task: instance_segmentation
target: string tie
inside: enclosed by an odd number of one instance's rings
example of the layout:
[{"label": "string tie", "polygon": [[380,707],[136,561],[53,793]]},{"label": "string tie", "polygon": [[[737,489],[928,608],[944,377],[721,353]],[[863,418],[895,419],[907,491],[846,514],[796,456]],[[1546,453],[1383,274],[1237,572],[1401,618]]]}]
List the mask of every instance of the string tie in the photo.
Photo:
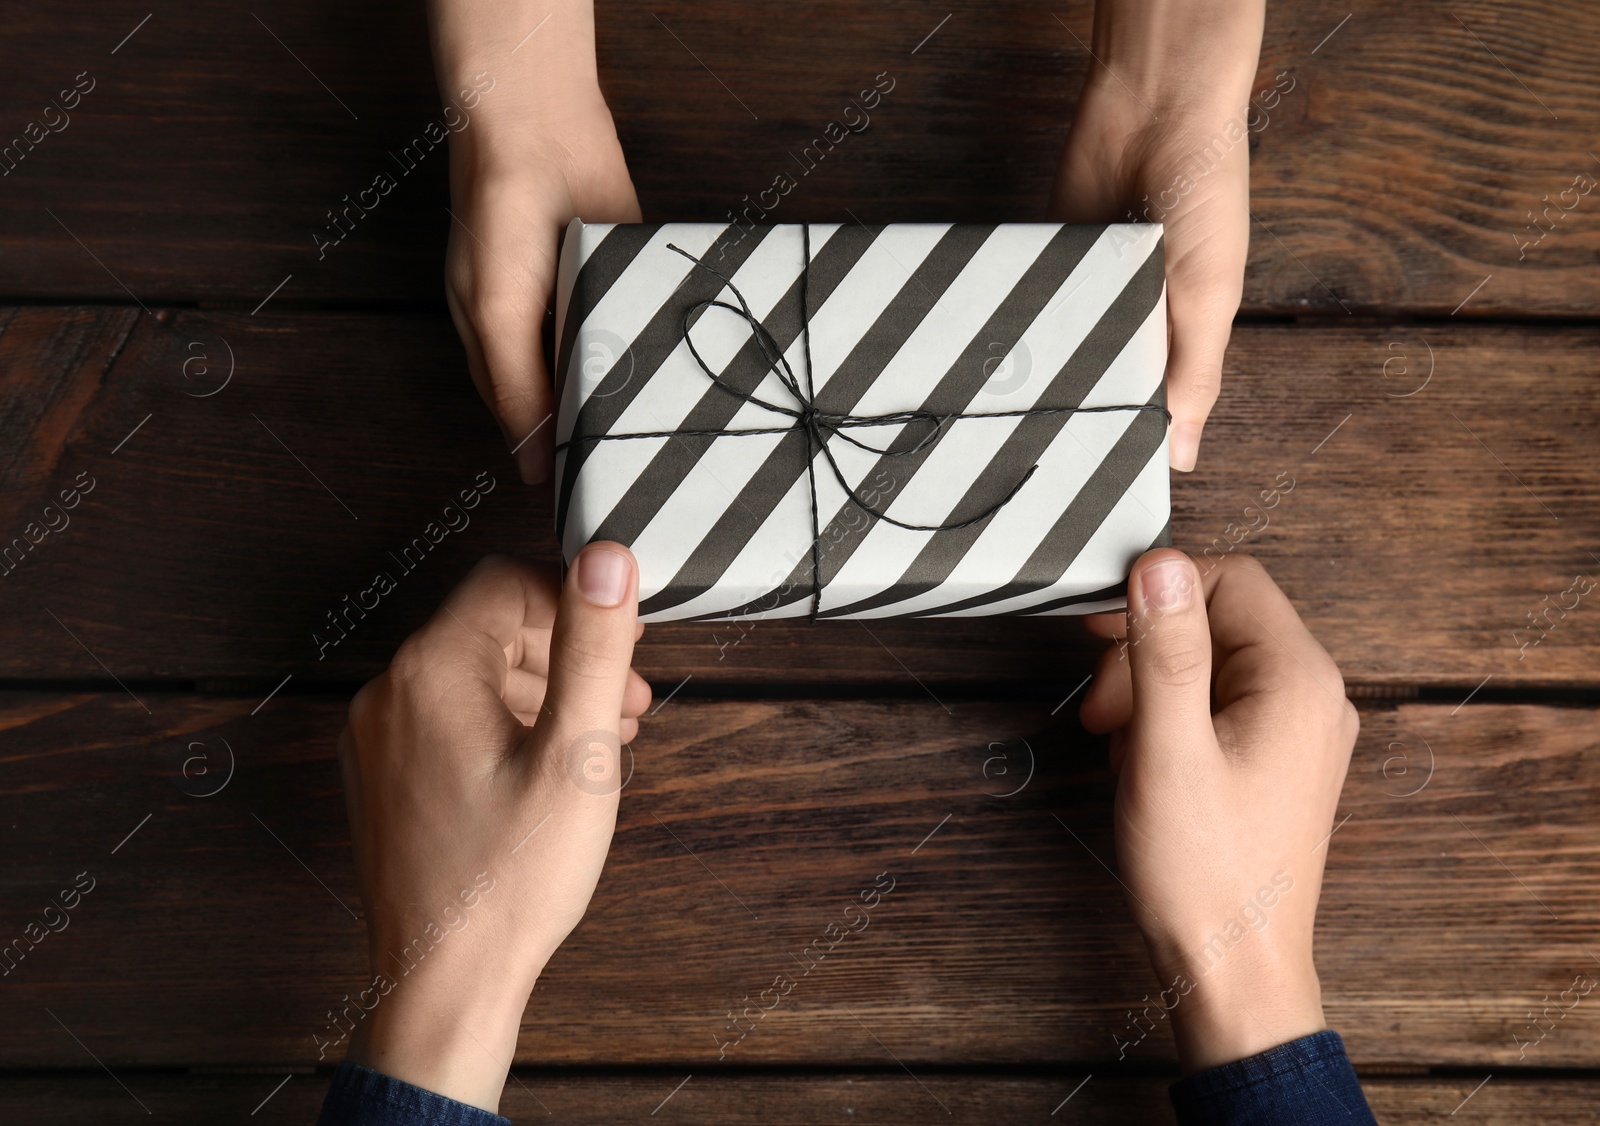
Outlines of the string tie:
[{"label": "string tie", "polygon": [[[960,419],[1025,417],[1122,412],[1158,413],[1169,423],[1171,415],[1163,405],[1147,404],[1031,408],[988,412],[937,412],[919,408],[871,416],[825,410],[816,404],[812,373],[809,322],[810,224],[801,224],[803,260],[800,274],[801,330],[804,380],[798,377],[770,331],[753,312],[733,281],[709,263],[671,243],[666,246],[721,282],[738,304],[710,298],[692,303],[683,314],[682,337],[693,359],[712,383],[735,398],[793,420],[786,425],[733,429],[696,429],[576,435],[556,446],[557,452],[577,443],[640,439],[784,434],[797,431],[807,434],[806,468],[811,522],[811,620],[818,618],[822,582],[821,533],[816,481],[816,453],[821,453],[834,478],[853,504],[876,519],[910,531],[954,531],[985,521],[1016,496],[1039,468],[1036,462],[1004,495],[981,512],[964,520],[921,525],[891,517],[883,507],[865,500],[850,486],[829,445],[834,437],[880,457],[902,457],[918,454],[941,438],[946,424]],[[793,405],[774,402],[728,382],[710,367],[695,346],[690,330],[698,313],[711,308],[726,310],[746,321],[767,363],[767,370],[776,375],[793,400]],[[921,432],[914,443],[902,449],[874,446],[849,432],[891,426],[920,426]]]}]

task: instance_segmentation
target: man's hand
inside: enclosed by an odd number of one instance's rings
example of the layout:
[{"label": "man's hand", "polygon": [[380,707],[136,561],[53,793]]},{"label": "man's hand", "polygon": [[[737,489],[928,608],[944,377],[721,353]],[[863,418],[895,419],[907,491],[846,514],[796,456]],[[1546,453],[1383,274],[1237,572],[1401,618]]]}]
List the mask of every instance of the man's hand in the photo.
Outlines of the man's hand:
[{"label": "man's hand", "polygon": [[551,376],[544,358],[545,318],[553,312],[559,236],[572,217],[594,222],[639,222],[640,210],[611,117],[597,80],[592,0],[557,0],[538,11],[508,0],[431,0],[429,8],[435,63],[442,95],[449,99],[459,89],[480,89],[470,125],[450,137],[451,224],[445,290],[452,318],[465,346],[473,382],[497,419],[527,484],[545,480],[551,472],[555,426]]},{"label": "man's hand", "polygon": [[1204,423],[1220,389],[1224,353],[1241,297],[1249,234],[1249,154],[1246,111],[1260,53],[1265,0],[1101,0],[1097,6],[1089,76],[1078,105],[1052,195],[1050,216],[1065,222],[1158,222],[1164,224],[1169,327],[1168,406],[1171,412],[1170,462],[1180,472],[1194,469]]},{"label": "man's hand", "polygon": [[489,1110],[496,1108],[535,978],[587,909],[612,838],[620,790],[629,769],[620,745],[634,737],[651,691],[629,666],[638,626],[636,566],[629,551],[615,544],[594,544],[583,550],[561,589],[555,577],[502,556],[483,560],[423,627],[402,645],[389,669],[356,694],[339,750],[368,931],[374,986],[357,1001],[364,1012],[349,1059],[418,1086]]},{"label": "man's hand", "polygon": [[1182,1067],[1188,1073],[1244,1058],[1326,1027],[1312,955],[1313,926],[1333,818],[1359,725],[1335,665],[1261,566],[1248,556],[1231,554],[1202,577],[1186,554],[1162,548],[1140,558],[1130,578],[1128,614],[1091,619],[1092,630],[1121,640],[1104,656],[1080,713],[1086,729],[1112,734],[1112,766],[1118,772],[1115,823],[1118,864],[1162,988],[1161,1004],[1170,1012]]}]

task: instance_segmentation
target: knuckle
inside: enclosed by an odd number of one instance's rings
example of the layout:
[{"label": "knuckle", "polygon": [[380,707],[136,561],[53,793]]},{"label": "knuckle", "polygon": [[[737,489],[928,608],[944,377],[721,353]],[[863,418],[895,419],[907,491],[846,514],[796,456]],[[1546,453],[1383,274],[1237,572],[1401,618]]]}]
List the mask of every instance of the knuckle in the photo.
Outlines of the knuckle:
[{"label": "knuckle", "polygon": [[1325,658],[1317,674],[1320,682],[1326,686],[1328,695],[1333,698],[1327,702],[1334,711],[1336,722],[1344,723],[1354,715],[1354,708],[1348,698],[1345,682],[1338,668],[1330,658]]},{"label": "knuckle", "polygon": [[1234,552],[1225,557],[1220,565],[1225,568],[1252,577],[1269,578],[1266,568],[1257,558],[1246,552]]},{"label": "knuckle", "polygon": [[1354,705],[1347,701],[1342,711],[1340,722],[1341,726],[1341,732],[1352,745],[1359,736],[1361,727],[1360,715]]},{"label": "knuckle", "polygon": [[1309,671],[1303,673],[1296,669],[1296,682],[1290,694],[1294,701],[1294,712],[1303,721],[1309,718],[1325,729],[1342,729],[1354,711],[1346,697],[1343,681],[1331,661],[1316,662],[1309,662]]},{"label": "knuckle", "polygon": [[1220,367],[1207,367],[1187,369],[1182,375],[1182,388],[1181,393],[1184,398],[1209,406],[1215,403],[1219,396],[1222,384],[1222,372]]},{"label": "knuckle", "polygon": [[457,609],[464,613],[467,609],[482,606],[517,606],[523,603],[523,579],[526,572],[526,566],[508,554],[496,553],[485,557],[476,564],[452,594],[452,599],[459,601]]},{"label": "knuckle", "polygon": [[1169,304],[1177,304],[1187,320],[1194,321],[1202,317],[1212,323],[1230,325],[1241,304],[1244,292],[1244,270],[1248,257],[1248,235],[1244,239],[1213,244],[1210,254],[1184,255],[1169,271]]},{"label": "knuckle", "polygon": [[511,555],[497,552],[483,557],[471,570],[461,584],[463,592],[472,594],[518,583],[521,566]]},{"label": "knuckle", "polygon": [[348,708],[347,715],[348,721],[351,726],[360,726],[371,708],[375,682],[369,682],[359,689],[352,698]]},{"label": "knuckle", "polygon": [[347,711],[347,721],[351,731],[361,731],[369,727],[384,712],[382,703],[388,684],[389,678],[388,674],[383,674],[363,685],[353,696]]},{"label": "knuckle", "polygon": [[565,674],[584,680],[610,679],[621,660],[615,646],[609,639],[578,631],[565,631],[554,646],[553,661]]},{"label": "knuckle", "polygon": [[1176,644],[1171,643],[1152,646],[1143,656],[1140,671],[1145,679],[1164,684],[1186,684],[1201,679],[1209,668],[1209,651],[1196,644],[1184,642]]},{"label": "knuckle", "polygon": [[444,278],[448,298],[459,305],[464,310],[471,310],[474,304],[475,295],[478,289],[478,273],[475,269],[470,250],[461,244],[452,232],[444,269]]},{"label": "knuckle", "polygon": [[515,290],[497,285],[485,285],[480,283],[473,286],[467,301],[475,322],[488,328],[507,329],[529,318],[529,301]]},{"label": "knuckle", "polygon": [[1325,706],[1345,709],[1348,705],[1345,682],[1336,663],[1313,639],[1308,652],[1303,659],[1307,674],[1323,693]]},{"label": "knuckle", "polygon": [[543,389],[531,373],[523,372],[508,373],[503,370],[490,373],[492,406],[498,414],[509,418],[520,419],[531,424],[532,416],[537,413],[544,399]]},{"label": "knuckle", "polygon": [[413,686],[425,677],[431,666],[431,662],[427,658],[420,632],[410,636],[400,645],[391,661],[387,676],[392,684],[402,688]]},{"label": "knuckle", "polygon": [[1338,701],[1342,710],[1348,711],[1347,689],[1343,678],[1338,668],[1331,659],[1326,659],[1326,680],[1331,692]]}]

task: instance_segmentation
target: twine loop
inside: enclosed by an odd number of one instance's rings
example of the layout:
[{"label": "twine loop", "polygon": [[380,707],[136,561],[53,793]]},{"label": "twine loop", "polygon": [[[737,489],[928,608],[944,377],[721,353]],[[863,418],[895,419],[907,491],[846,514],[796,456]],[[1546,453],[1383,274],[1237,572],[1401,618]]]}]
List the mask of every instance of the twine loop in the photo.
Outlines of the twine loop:
[{"label": "twine loop", "polygon": [[[811,261],[809,224],[801,224],[804,260],[799,274],[804,381],[798,377],[770,331],[752,311],[734,281],[705,261],[670,242],[666,248],[686,258],[697,268],[717,278],[736,300],[737,305],[713,298],[696,301],[684,311],[682,337],[693,359],[711,382],[735,398],[794,421],[782,426],[734,429],[705,429],[577,435],[555,446],[558,451],[578,442],[699,436],[713,437],[804,432],[807,436],[806,464],[811,521],[812,621],[818,617],[822,582],[820,517],[816,481],[816,455],[819,451],[849,501],[874,518],[910,531],[954,531],[982,522],[1010,502],[1040,468],[1035,462],[1001,498],[970,519],[932,524],[911,523],[889,516],[884,507],[866,501],[850,486],[829,445],[833,437],[881,457],[903,457],[923,452],[940,438],[948,421],[978,418],[1009,418],[1132,411],[1158,413],[1169,423],[1171,416],[1164,406],[1155,403],[1098,406],[1042,407],[990,412],[941,412],[919,409],[869,415],[824,410],[816,404],[810,343],[809,273]],[[725,310],[745,320],[771,371],[794,399],[793,407],[741,390],[714,371],[695,346],[690,329],[700,311],[714,308]],[[901,449],[875,446],[852,435],[851,430],[920,424],[925,429],[913,444]]]}]

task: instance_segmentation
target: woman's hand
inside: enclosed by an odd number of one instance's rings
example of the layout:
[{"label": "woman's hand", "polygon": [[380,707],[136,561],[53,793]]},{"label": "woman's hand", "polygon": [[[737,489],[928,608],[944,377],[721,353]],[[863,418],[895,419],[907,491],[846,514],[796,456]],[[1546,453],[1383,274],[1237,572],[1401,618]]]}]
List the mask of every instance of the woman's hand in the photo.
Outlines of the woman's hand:
[{"label": "woman's hand", "polygon": [[1163,990],[1160,1001],[1171,1017],[1181,1063],[1186,1074],[1247,1057],[1325,1028],[1312,952],[1313,928],[1332,822],[1359,725],[1337,668],[1260,565],[1245,555],[1229,555],[1203,576],[1182,552],[1163,548],[1142,556],[1130,577],[1128,614],[1091,619],[1091,629],[1121,639],[1104,657],[1080,713],[1090,731],[1112,733],[1112,766],[1118,773],[1115,824],[1118,865]]},{"label": "woman's hand", "polygon": [[1173,469],[1190,471],[1196,462],[1203,425],[1219,393],[1224,353],[1241,297],[1249,234],[1248,104],[1260,53],[1265,0],[1101,0],[1097,6],[1090,67],[1052,193],[1050,216],[1065,222],[1156,222],[1164,224],[1169,327],[1168,406],[1171,412],[1170,459]]},{"label": "woman's hand", "polygon": [[339,750],[368,931],[373,986],[357,999],[361,1015],[349,1059],[450,1098],[493,1110],[497,1105],[533,984],[549,958],[582,917],[596,886],[610,843],[625,773],[620,744],[634,737],[651,691],[629,665],[637,635],[637,572],[631,553],[614,543],[585,547],[561,588],[555,577],[502,556],[485,559],[451,595],[433,618],[401,646],[389,669],[356,694]]},{"label": "woman's hand", "polygon": [[448,100],[464,89],[478,89],[470,125],[450,136],[452,220],[446,271],[446,294],[452,318],[465,346],[472,379],[499,423],[527,484],[548,478],[553,458],[555,406],[543,348],[547,316],[553,316],[558,245],[563,229],[574,216],[593,222],[639,222],[639,206],[612,120],[597,80],[592,0],[558,0],[539,10],[505,0],[430,0],[429,9],[435,63],[441,94]]}]

